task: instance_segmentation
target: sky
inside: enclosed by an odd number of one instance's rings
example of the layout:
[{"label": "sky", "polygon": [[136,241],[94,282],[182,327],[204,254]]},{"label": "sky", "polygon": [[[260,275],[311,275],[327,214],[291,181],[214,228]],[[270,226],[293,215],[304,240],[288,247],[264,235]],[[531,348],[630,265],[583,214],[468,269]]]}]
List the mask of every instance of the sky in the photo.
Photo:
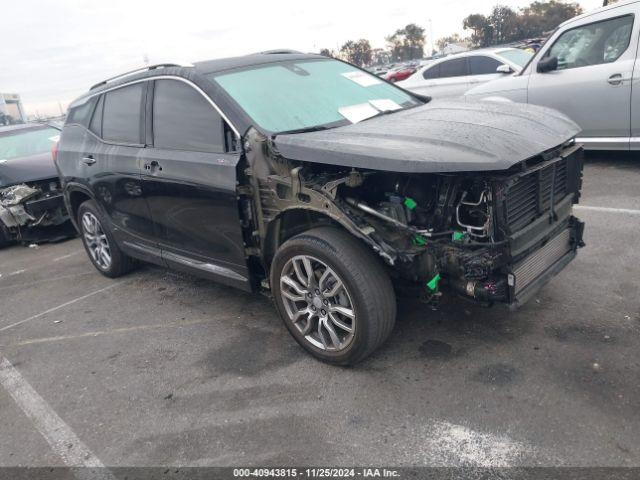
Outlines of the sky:
[{"label": "sky", "polygon": [[[517,9],[529,4],[530,0],[413,0],[398,1],[324,0],[320,2],[289,0],[219,2],[214,0],[110,0],[101,2],[82,0],[4,0],[2,4],[2,67],[0,71],[0,93],[19,93],[28,114],[55,115],[66,109],[69,103],[93,84],[106,78],[144,65],[146,59],[150,64],[165,62],[185,64],[197,61],[279,48],[289,48],[305,52],[318,51],[322,48],[336,49],[347,40],[365,38],[375,47],[385,47],[385,37],[409,23],[415,23],[425,28],[427,43],[455,32],[463,34],[462,20],[471,13],[489,13],[496,2]],[[580,3],[587,12],[601,5],[603,0],[581,0]]]}]

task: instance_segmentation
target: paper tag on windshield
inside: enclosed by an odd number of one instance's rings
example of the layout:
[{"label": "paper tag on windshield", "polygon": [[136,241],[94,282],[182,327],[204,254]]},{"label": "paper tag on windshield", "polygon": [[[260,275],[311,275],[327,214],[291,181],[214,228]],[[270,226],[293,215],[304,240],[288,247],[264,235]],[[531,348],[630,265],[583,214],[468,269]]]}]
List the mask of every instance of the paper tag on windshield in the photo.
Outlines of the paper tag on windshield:
[{"label": "paper tag on windshield", "polygon": [[369,103],[363,103],[359,104],[342,107],[338,109],[338,112],[349,121],[352,123],[357,123],[363,120],[372,117],[380,112]]},{"label": "paper tag on windshield", "polygon": [[382,83],[378,78],[374,76],[361,71],[352,71],[350,72],[342,73],[342,77],[343,76],[364,87],[368,87],[374,85]]},{"label": "paper tag on windshield", "polygon": [[373,107],[382,112],[389,111],[393,111],[398,110],[403,107],[392,100],[388,99],[375,99],[368,101]]}]

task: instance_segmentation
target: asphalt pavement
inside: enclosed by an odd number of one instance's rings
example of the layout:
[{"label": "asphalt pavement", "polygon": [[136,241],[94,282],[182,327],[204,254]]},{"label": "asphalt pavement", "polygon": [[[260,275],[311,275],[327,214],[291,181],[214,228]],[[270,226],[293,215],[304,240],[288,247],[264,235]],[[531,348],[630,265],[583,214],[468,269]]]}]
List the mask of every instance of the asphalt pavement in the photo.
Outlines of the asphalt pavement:
[{"label": "asphalt pavement", "polygon": [[446,300],[436,312],[416,302],[401,301],[396,328],[388,342],[369,359],[352,369],[324,365],[303,352],[286,331],[269,300],[197,278],[147,266],[115,281],[99,275],[88,262],[79,239],[31,248],[17,246],[0,250],[0,466],[51,466],[82,462],[112,466],[348,465],[513,466],[640,466],[640,194],[640,159],[609,154],[589,159],[585,168],[583,196],[576,214],[586,222],[586,248],[526,306],[515,313],[499,308],[486,309],[456,299]]}]

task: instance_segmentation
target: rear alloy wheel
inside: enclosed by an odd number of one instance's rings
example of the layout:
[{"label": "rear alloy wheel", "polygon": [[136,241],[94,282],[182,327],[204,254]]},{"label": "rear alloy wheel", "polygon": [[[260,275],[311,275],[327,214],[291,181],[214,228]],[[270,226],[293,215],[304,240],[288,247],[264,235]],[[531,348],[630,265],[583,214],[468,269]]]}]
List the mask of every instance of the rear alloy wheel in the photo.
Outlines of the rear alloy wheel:
[{"label": "rear alloy wheel", "polygon": [[77,223],[81,231],[83,244],[91,262],[99,272],[108,277],[115,278],[127,273],[135,267],[135,261],[120,250],[111,232],[108,227],[107,221],[104,220],[93,200],[87,200],[78,207],[77,219]]},{"label": "rear alloy wheel", "polygon": [[111,251],[107,237],[102,228],[101,224],[92,212],[85,212],[82,216],[82,230],[85,244],[93,262],[100,270],[109,270],[112,260]]},{"label": "rear alloy wheel", "polygon": [[396,312],[395,297],[390,279],[381,261],[362,243],[344,230],[331,227],[319,227],[287,240],[278,250],[271,265],[271,283],[277,308],[287,328],[299,344],[314,356],[326,362],[341,365],[355,364],[369,355],[387,339],[394,325]]}]

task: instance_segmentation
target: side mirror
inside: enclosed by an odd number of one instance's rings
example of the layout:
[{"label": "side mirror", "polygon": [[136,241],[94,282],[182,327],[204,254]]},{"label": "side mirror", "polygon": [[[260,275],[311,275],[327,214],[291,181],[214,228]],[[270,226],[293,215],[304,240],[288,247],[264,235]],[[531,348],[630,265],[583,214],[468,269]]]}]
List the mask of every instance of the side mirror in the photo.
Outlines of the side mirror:
[{"label": "side mirror", "polygon": [[501,65],[497,67],[496,71],[497,73],[501,73],[508,74],[513,72],[513,71],[510,66],[509,66],[505,64],[501,64]]},{"label": "side mirror", "polygon": [[554,56],[555,57],[551,57],[545,58],[539,61],[537,65],[537,73],[544,73],[556,70],[558,69],[558,58]]}]

